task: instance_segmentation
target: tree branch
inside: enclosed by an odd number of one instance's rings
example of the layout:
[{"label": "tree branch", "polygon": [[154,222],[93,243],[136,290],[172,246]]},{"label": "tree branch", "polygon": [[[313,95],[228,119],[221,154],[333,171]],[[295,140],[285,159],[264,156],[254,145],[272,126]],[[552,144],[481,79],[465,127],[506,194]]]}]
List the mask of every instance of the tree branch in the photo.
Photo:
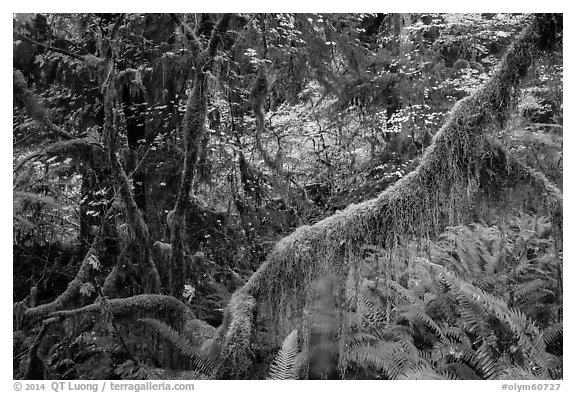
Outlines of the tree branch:
[{"label": "tree branch", "polygon": [[56,125],[50,120],[46,111],[36,96],[28,87],[23,75],[19,70],[13,69],[13,91],[15,95],[24,105],[28,113],[33,119],[37,121],[50,131],[56,136],[68,140],[73,139],[73,136]]},{"label": "tree branch", "polygon": [[[124,298],[107,299],[107,308],[115,318],[127,318],[133,320],[146,316],[150,316],[166,320],[175,325],[180,329],[184,329],[186,325],[196,318],[186,305],[174,297],[165,295],[145,294]],[[81,315],[98,313],[102,312],[103,304],[99,303],[94,303],[83,307],[69,310],[56,311],[52,315],[53,317],[66,318]]]},{"label": "tree branch", "polygon": [[[101,225],[98,233],[95,237],[90,248],[83,258],[78,271],[74,279],[70,281],[65,291],[51,302],[27,309],[24,314],[25,320],[34,320],[48,316],[50,314],[67,307],[71,303],[75,300],[79,293],[81,287],[90,277],[96,271],[93,263],[98,254],[104,233],[103,225]],[[110,208],[103,217],[104,220],[108,219],[112,213],[114,209]]]},{"label": "tree branch", "polygon": [[103,152],[103,146],[98,142],[90,138],[79,138],[75,139],[71,139],[64,141],[60,141],[48,146],[40,151],[34,152],[23,158],[16,166],[12,172],[16,173],[28,162],[36,158],[44,156],[52,157],[56,156],[65,157],[74,157],[83,158],[91,154],[93,148],[99,152]]},{"label": "tree branch", "polygon": [[84,61],[85,57],[66,50],[62,49],[52,46],[36,41],[31,38],[24,35],[20,33],[17,33],[17,37],[22,40],[24,40],[36,45],[40,46],[51,51],[59,53],[79,60]]}]

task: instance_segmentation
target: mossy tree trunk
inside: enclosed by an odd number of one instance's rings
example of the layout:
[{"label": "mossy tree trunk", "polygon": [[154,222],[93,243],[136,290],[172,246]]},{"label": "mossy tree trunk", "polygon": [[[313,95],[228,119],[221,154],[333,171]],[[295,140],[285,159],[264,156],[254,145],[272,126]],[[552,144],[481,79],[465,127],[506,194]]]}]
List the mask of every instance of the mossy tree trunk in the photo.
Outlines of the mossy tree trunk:
[{"label": "mossy tree trunk", "polygon": [[189,202],[190,194],[195,177],[196,168],[200,154],[200,145],[205,133],[205,124],[207,108],[207,77],[212,68],[217,47],[225,33],[231,18],[231,14],[224,14],[213,30],[207,47],[203,49],[200,42],[192,32],[191,40],[192,52],[196,59],[192,90],[188,98],[183,125],[184,147],[184,163],[180,186],[174,209],[168,214],[168,223],[171,231],[170,284],[170,293],[177,296],[182,292],[187,274],[184,258],[184,243],[186,235],[186,212]]},{"label": "mossy tree trunk", "polygon": [[139,209],[146,213],[146,185],[147,177],[144,168],[139,162],[142,158],[140,151],[142,145],[146,138],[146,121],[145,117],[146,109],[146,91],[142,83],[138,81],[142,79],[139,71],[132,69],[128,69],[120,72],[119,91],[126,124],[126,134],[128,142],[128,150],[125,154],[126,160],[126,168],[132,175],[134,187],[135,200]]},{"label": "mossy tree trunk", "polygon": [[[119,125],[119,109],[114,106],[117,96],[114,76],[104,86],[104,110],[105,114],[104,135],[108,150],[110,166],[115,180],[117,191],[122,202],[128,225],[128,237],[125,252],[133,265],[137,265],[139,269],[137,278],[141,285],[144,292],[156,292],[160,290],[160,282],[159,273],[151,256],[152,240],[142,212],[137,205],[135,196],[130,185],[130,180],[118,158],[117,136]],[[114,59],[110,59],[111,75],[115,75]]]}]

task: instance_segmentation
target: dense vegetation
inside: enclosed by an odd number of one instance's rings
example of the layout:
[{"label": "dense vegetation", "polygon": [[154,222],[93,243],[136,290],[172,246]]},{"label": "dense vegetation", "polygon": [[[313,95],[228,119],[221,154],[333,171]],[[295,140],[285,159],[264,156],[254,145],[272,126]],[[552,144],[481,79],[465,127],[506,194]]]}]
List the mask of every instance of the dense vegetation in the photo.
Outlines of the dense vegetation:
[{"label": "dense vegetation", "polygon": [[15,14],[13,21],[13,223],[14,379],[202,379],[211,378],[286,379],[562,379],[562,278],[562,15],[547,14]]}]

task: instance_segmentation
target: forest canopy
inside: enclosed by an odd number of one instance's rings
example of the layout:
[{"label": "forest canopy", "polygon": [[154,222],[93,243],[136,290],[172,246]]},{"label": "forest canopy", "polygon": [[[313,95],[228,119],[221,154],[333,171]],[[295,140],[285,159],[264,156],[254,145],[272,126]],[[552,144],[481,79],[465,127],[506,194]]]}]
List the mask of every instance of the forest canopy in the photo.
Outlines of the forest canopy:
[{"label": "forest canopy", "polygon": [[13,379],[563,379],[563,100],[563,16],[558,14],[35,14],[13,15]]}]

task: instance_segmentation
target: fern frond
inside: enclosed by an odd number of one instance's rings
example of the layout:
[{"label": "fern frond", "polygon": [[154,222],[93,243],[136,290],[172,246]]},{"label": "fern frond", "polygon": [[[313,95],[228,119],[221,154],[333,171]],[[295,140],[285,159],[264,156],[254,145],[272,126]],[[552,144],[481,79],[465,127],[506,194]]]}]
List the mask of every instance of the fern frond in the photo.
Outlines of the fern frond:
[{"label": "fern frond", "polygon": [[433,249],[433,257],[444,266],[449,267],[463,277],[473,277],[485,279],[485,275],[490,275],[496,273],[503,261],[506,254],[506,248],[502,241],[501,231],[494,227],[488,227],[484,224],[472,224],[473,228],[463,225],[446,228],[445,232],[441,236],[441,240]]},{"label": "fern frond", "polygon": [[414,338],[408,331],[404,330],[395,330],[393,334],[394,340],[401,345],[405,353],[411,356],[423,357],[422,352],[416,348],[414,342]]},{"label": "fern frond", "polygon": [[404,371],[405,368],[410,366],[414,363],[416,359],[403,352],[402,347],[399,343],[391,342],[385,342],[375,348],[375,346],[363,345],[354,348],[347,353],[347,361],[356,363],[363,366],[368,365],[382,371],[391,379],[396,379],[399,374]]},{"label": "fern frond", "polygon": [[470,348],[458,343],[452,342],[438,342],[433,348],[431,352],[431,359],[433,363],[446,362],[451,358],[457,360],[465,359],[469,359],[473,358],[476,354],[476,352]]},{"label": "fern frond", "polygon": [[429,364],[424,363],[420,363],[411,367],[407,370],[399,375],[397,379],[402,380],[444,380],[448,378],[440,374],[433,370]]},{"label": "fern frond", "polygon": [[469,337],[461,327],[454,326],[450,326],[445,329],[445,335],[449,338],[457,340],[460,343],[466,348],[472,348],[472,344]]},{"label": "fern frond", "polygon": [[466,364],[457,362],[453,362],[445,365],[446,366],[441,367],[443,374],[448,374],[450,379],[463,380],[481,380],[482,378],[477,374],[475,370]]},{"label": "fern frond", "polygon": [[[541,294],[543,290],[548,287],[548,283],[541,279],[536,279],[518,285],[518,287],[514,291],[514,297],[515,301],[524,303],[533,300],[528,297],[535,293]],[[552,293],[549,290],[548,293]]]},{"label": "fern frond", "polygon": [[404,287],[395,281],[391,279],[388,283],[391,289],[392,289],[399,295],[410,303],[412,304],[416,304],[421,303],[421,301],[418,296],[414,294],[411,290]]},{"label": "fern frond", "polygon": [[544,330],[542,337],[545,344],[547,345],[551,344],[557,340],[561,339],[563,336],[563,322],[559,322],[555,324],[550,326]]},{"label": "fern frond", "polygon": [[468,292],[470,296],[475,296],[478,302],[481,302],[488,310],[492,312],[501,320],[507,323],[513,332],[517,335],[519,344],[521,348],[525,348],[530,353],[537,358],[545,353],[545,345],[542,338],[542,334],[536,326],[521,312],[517,310],[508,308],[507,304],[501,299],[495,297],[482,291],[477,288],[469,287],[461,289]]},{"label": "fern frond", "polygon": [[425,311],[417,309],[411,307],[404,311],[399,315],[409,321],[413,324],[421,324],[428,327],[435,332],[441,341],[446,341],[446,337],[443,330]]},{"label": "fern frond", "polygon": [[436,269],[440,269],[441,273],[449,283],[452,289],[471,301],[481,305],[500,320],[506,323],[517,337],[519,347],[528,352],[528,359],[533,362],[540,368],[544,368],[546,363],[544,356],[545,352],[545,345],[542,338],[542,334],[532,321],[527,318],[523,313],[517,310],[510,309],[504,300],[496,297],[474,286],[459,279],[442,268],[436,266]]},{"label": "fern frond", "polygon": [[543,378],[536,374],[531,370],[528,367],[512,366],[502,372],[497,379],[508,380],[535,380]]},{"label": "fern frond", "polygon": [[210,360],[200,353],[188,339],[180,333],[165,323],[153,318],[142,318],[140,320],[158,332],[162,336],[170,342],[171,342],[174,347],[184,355],[190,358],[194,367],[195,367],[197,371],[203,374],[211,376],[214,369],[215,369]]},{"label": "fern frond", "polygon": [[267,379],[272,380],[278,380],[297,379],[297,371],[295,365],[295,361],[298,354],[298,330],[294,329],[283,341],[281,349],[272,363],[270,368],[269,375]]},{"label": "fern frond", "polygon": [[457,297],[458,303],[458,310],[460,313],[462,323],[465,330],[474,334],[484,342],[492,347],[496,347],[498,341],[494,333],[487,322],[487,315],[484,309],[478,304],[459,292]]},{"label": "fern frond", "polygon": [[475,357],[471,361],[472,365],[479,371],[482,373],[485,378],[490,380],[495,379],[502,374],[503,369],[505,368],[501,362],[494,358],[493,352],[487,347],[485,351],[485,346],[481,346],[476,352]]},{"label": "fern frond", "polygon": [[384,311],[377,307],[375,303],[364,295],[361,292],[358,296],[358,311],[364,320],[371,326],[376,327],[380,327],[386,323],[386,316]]},{"label": "fern frond", "polygon": [[347,343],[348,348],[352,349],[353,348],[362,345],[369,345],[373,344],[378,341],[383,340],[382,334],[378,330],[372,329],[368,332],[361,331],[359,332],[354,332],[348,340]]}]

